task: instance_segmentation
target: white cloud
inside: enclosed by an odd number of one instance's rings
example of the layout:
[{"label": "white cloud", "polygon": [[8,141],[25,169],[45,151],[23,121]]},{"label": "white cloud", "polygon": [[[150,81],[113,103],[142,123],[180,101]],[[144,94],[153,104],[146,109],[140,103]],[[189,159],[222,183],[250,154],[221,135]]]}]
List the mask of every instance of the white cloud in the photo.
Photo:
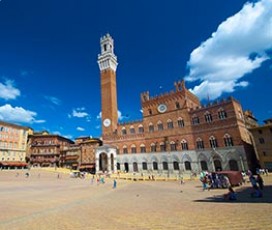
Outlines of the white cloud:
[{"label": "white cloud", "polygon": [[5,105],[0,107],[0,120],[3,120],[9,122],[30,123],[28,124],[37,123],[43,123],[46,121],[44,120],[36,120],[37,113],[32,111],[26,110],[24,108],[20,107],[13,107],[9,104],[7,104]]},{"label": "white cloud", "polygon": [[[127,116],[122,116],[121,110],[120,112],[118,109],[118,120],[124,120],[122,119],[129,117]],[[102,118],[102,112],[101,112],[97,115],[96,119],[97,117],[98,120]]]},{"label": "white cloud", "polygon": [[4,83],[0,83],[0,98],[2,98],[6,100],[16,99],[21,94],[19,89],[15,88],[14,86],[14,82],[10,80],[6,80]]},{"label": "white cloud", "polygon": [[77,127],[76,130],[81,131],[85,131],[85,129],[81,127]]},{"label": "white cloud", "polygon": [[45,99],[56,105],[60,105],[61,104],[61,100],[55,97],[51,96],[44,96]]},{"label": "white cloud", "polygon": [[260,67],[263,62],[272,58],[267,55],[267,51],[272,49],[272,0],[262,0],[256,3],[246,3],[240,11],[220,24],[216,31],[210,37],[191,53],[190,58],[187,64],[190,73],[184,79],[188,81],[201,81],[200,85],[195,86],[191,91],[196,94],[201,98],[206,97],[208,93],[211,99],[215,99],[225,92],[232,92],[238,87],[246,87],[249,83],[244,81],[239,82],[242,77],[250,73],[255,69]]},{"label": "white cloud", "polygon": [[73,117],[82,118],[87,117],[88,119],[90,118],[88,113],[83,111],[86,109],[82,107],[83,108],[79,108],[73,109],[72,114],[68,114],[69,119],[70,118]]}]

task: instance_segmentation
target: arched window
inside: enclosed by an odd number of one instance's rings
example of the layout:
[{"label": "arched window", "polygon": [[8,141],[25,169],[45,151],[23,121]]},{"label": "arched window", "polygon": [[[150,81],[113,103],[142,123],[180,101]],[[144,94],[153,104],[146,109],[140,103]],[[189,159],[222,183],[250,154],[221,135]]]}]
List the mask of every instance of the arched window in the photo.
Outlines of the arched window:
[{"label": "arched window", "polygon": [[125,170],[127,172],[129,172],[129,165],[126,161],[124,164]]},{"label": "arched window", "polygon": [[181,142],[181,146],[182,150],[188,150],[188,144],[186,140],[184,138]]},{"label": "arched window", "polygon": [[142,162],[142,168],[143,170],[147,170],[147,163],[146,162]]},{"label": "arched window", "polygon": [[200,162],[201,166],[201,168],[203,171],[207,171],[208,169],[207,162],[203,160],[203,161]]},{"label": "arched window", "polygon": [[175,142],[173,141],[171,142],[170,143],[170,147],[171,151],[177,151],[177,146]]},{"label": "arched window", "polygon": [[224,137],[224,143],[226,147],[231,146],[233,146],[233,142],[232,138],[229,134],[225,134]]},{"label": "arched window", "polygon": [[173,169],[175,170],[179,170],[179,163],[176,161],[174,161],[173,164]]},{"label": "arched window", "polygon": [[163,163],[162,161],[163,169],[164,170],[168,170],[168,164],[165,160]]},{"label": "arched window", "polygon": [[185,170],[187,171],[191,171],[191,163],[188,161],[186,161],[184,162],[185,166]]},{"label": "arched window", "polygon": [[207,123],[211,123],[212,121],[212,115],[207,111],[206,113],[205,111],[204,118],[205,116],[205,120]]},{"label": "arched window", "polygon": [[161,121],[160,121],[157,123],[158,131],[162,131],[163,129],[163,125]]},{"label": "arched window", "polygon": [[133,162],[133,172],[138,172],[138,166],[137,162]]},{"label": "arched window", "polygon": [[141,153],[145,153],[146,152],[146,148],[144,144],[141,144],[140,147],[140,151]]},{"label": "arched window", "polygon": [[221,161],[217,159],[218,160],[214,160],[214,166],[216,171],[222,171],[222,168]]},{"label": "arched window", "polygon": [[151,143],[151,152],[156,152],[157,148],[156,150],[156,144],[155,143]]},{"label": "arched window", "polygon": [[117,170],[120,170],[121,169],[120,164],[121,163],[117,163],[116,167],[117,165]]},{"label": "arched window", "polygon": [[204,149],[204,143],[202,139],[201,138],[197,138],[196,143],[197,150],[198,149]]},{"label": "arched window", "polygon": [[167,122],[167,125],[168,129],[173,129],[174,128],[173,121],[169,119]]},{"label": "arched window", "polygon": [[212,135],[209,139],[210,145],[211,148],[215,148],[218,147],[216,138],[213,136]]},{"label": "arched window", "polygon": [[227,114],[223,108],[220,108],[218,111],[218,117],[221,121],[222,120],[227,118]]},{"label": "arched window", "polygon": [[138,131],[140,134],[145,132],[144,131],[143,125],[139,125],[138,127]]},{"label": "arched window", "polygon": [[150,133],[154,132],[154,126],[151,122],[149,125],[149,131]]},{"label": "arched window", "polygon": [[196,125],[200,123],[199,121],[199,117],[195,115],[193,115],[192,120],[192,124],[195,125]]},{"label": "arched window", "polygon": [[161,152],[165,152],[166,150],[166,146],[164,142],[161,142],[160,145],[160,150]]},{"label": "arched window", "polygon": [[153,170],[158,170],[158,163],[154,161],[153,164]]},{"label": "arched window", "polygon": [[133,126],[131,126],[130,129],[130,134],[135,134],[135,130]]},{"label": "arched window", "polygon": [[136,153],[137,152],[136,147],[134,144],[132,145],[131,146],[131,153]]},{"label": "arched window", "polygon": [[184,127],[184,120],[182,118],[178,118],[177,122],[178,124],[179,129],[180,128]]},{"label": "arched window", "polygon": [[123,147],[123,153],[128,153],[128,150],[126,145],[124,146]]},{"label": "arched window", "polygon": [[152,110],[150,109],[148,109],[149,115],[152,115]]},{"label": "arched window", "polygon": [[180,104],[177,100],[176,103],[176,109],[180,109]]},{"label": "arched window", "polygon": [[230,170],[235,171],[239,171],[238,165],[237,161],[232,159],[232,160],[229,161],[229,166]]},{"label": "arched window", "polygon": [[122,127],[122,135],[126,135],[127,133],[126,128],[124,127]]}]

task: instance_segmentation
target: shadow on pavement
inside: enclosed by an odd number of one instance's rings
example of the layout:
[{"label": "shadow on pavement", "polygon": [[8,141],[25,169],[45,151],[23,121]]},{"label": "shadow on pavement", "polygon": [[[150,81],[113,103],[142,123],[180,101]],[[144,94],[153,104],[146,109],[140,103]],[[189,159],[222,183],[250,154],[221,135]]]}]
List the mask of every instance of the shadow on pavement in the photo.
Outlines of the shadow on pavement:
[{"label": "shadow on pavement", "polygon": [[194,200],[194,202],[213,202],[232,203],[272,203],[272,186],[270,185],[268,185],[264,187],[263,193],[263,197],[259,198],[255,198],[251,197],[252,188],[250,187],[248,187],[234,188],[236,193],[237,193],[237,200],[233,201],[224,200],[222,196],[226,193],[222,193],[222,195],[218,196],[206,197],[208,198],[198,200]]}]

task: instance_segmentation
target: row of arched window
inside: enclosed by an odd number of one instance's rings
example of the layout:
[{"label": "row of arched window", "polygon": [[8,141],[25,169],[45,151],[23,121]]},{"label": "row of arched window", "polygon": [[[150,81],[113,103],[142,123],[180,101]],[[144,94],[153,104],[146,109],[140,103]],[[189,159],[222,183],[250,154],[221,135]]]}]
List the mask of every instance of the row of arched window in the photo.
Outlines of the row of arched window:
[{"label": "row of arched window", "polygon": [[[237,161],[233,159],[229,160],[229,166],[230,170],[238,171],[239,169]],[[213,166],[215,170],[222,170],[222,165],[220,160],[214,160],[213,162]],[[200,166],[202,171],[208,171],[208,166],[207,161],[203,160],[201,161],[200,162]],[[191,163],[190,161],[185,161],[184,164],[184,168],[186,171],[190,171],[192,170]],[[173,170],[181,170],[180,165],[178,161],[173,161]],[[169,170],[169,166],[168,162],[164,161],[162,163],[162,170]],[[159,169],[158,164],[158,162],[154,161],[152,163],[152,170],[156,171]],[[132,165],[133,169],[132,170],[133,172],[137,172],[139,171],[137,162],[133,162]],[[148,170],[147,162],[141,162],[142,170]],[[130,170],[129,165],[126,161],[124,164],[124,167],[125,171],[129,172],[131,169]],[[117,163],[117,170],[121,170],[121,164],[119,163]]]},{"label": "row of arched window", "polygon": [[[217,116],[219,120],[222,120],[227,118],[227,114],[225,110],[221,108],[220,108],[217,113]],[[210,112],[206,111],[204,114],[204,119],[206,123],[210,123],[212,122],[214,117]],[[192,119],[192,123],[193,125],[200,124],[200,120],[198,116],[197,115],[193,115]]]},{"label": "row of arched window", "polygon": [[[179,117],[176,122],[170,119],[167,120],[166,125],[161,121],[159,120],[155,126],[152,122],[149,123],[148,128],[148,132],[151,133],[157,131],[161,131],[165,129],[172,129],[176,127],[181,128],[185,126],[185,124],[184,120],[180,117]],[[122,127],[121,131],[122,135],[132,134],[136,134],[136,130],[135,130],[134,126],[130,126],[129,130],[126,129],[126,127]],[[220,120],[225,119],[227,118],[227,114],[222,108],[218,110],[218,117]],[[213,121],[213,117],[211,113],[207,111],[204,115],[205,120],[207,123],[211,123]],[[199,117],[195,115],[192,118],[192,123],[193,125],[201,123],[200,122]],[[144,133],[144,129],[143,125],[139,125],[137,130],[138,134]]]},{"label": "row of arched window", "polygon": [[[196,141],[196,149],[215,148],[219,147],[218,144],[217,139],[213,136],[212,135],[209,139],[209,147],[205,146],[204,142],[201,138],[197,138]],[[183,139],[182,140],[181,142],[176,141],[172,141],[168,144],[170,144],[170,151],[187,150],[189,150],[188,144],[187,140]],[[162,143],[151,143],[149,147],[150,152],[163,152],[167,151],[166,143],[164,142],[160,142]],[[130,147],[130,153],[135,153],[139,152],[141,153],[145,153],[147,152],[145,144],[141,144],[139,149],[136,148],[138,147],[134,144],[133,143]],[[223,138],[225,147],[233,146],[233,140],[232,138],[229,134],[225,134]],[[125,154],[129,152],[127,144],[122,147],[122,152]]]}]

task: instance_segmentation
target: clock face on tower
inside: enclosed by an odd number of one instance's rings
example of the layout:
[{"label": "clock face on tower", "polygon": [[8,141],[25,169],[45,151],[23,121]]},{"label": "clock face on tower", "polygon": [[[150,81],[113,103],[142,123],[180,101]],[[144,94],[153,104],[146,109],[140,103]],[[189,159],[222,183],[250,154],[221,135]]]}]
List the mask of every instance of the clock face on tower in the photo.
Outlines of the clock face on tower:
[{"label": "clock face on tower", "polygon": [[160,104],[160,106],[159,104],[157,108],[160,113],[163,113],[167,111],[167,106],[164,104]]},{"label": "clock face on tower", "polygon": [[105,127],[109,127],[111,124],[111,120],[107,118],[105,120],[104,118],[103,124]]}]

